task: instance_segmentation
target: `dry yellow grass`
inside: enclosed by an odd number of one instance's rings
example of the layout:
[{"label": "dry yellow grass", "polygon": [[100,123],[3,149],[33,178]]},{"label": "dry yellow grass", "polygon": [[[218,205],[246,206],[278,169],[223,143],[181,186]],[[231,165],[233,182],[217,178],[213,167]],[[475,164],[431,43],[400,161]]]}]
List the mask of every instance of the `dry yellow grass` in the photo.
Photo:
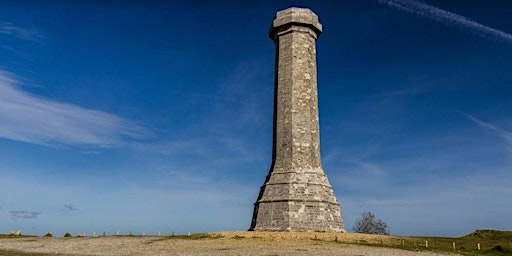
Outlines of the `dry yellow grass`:
[{"label": "dry yellow grass", "polygon": [[229,231],[227,232],[219,232],[207,234],[213,237],[220,236],[218,237],[233,238],[260,238],[268,240],[274,240],[278,241],[289,240],[297,241],[306,240],[311,240],[331,242],[350,243],[355,244],[359,243],[370,244],[385,244],[400,243],[400,238],[398,237],[381,235],[374,235],[354,233],[335,233],[313,232],[258,232],[236,231]]}]

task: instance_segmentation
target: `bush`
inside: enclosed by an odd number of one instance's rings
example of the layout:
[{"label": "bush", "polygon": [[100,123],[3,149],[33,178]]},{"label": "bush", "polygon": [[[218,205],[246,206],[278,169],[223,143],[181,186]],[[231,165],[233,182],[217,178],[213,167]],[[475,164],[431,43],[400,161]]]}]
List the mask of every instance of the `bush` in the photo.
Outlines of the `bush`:
[{"label": "bush", "polygon": [[66,232],[64,236],[65,237],[72,237],[72,235],[68,232]]},{"label": "bush", "polygon": [[42,237],[53,237],[53,236],[52,232],[48,232]]},{"label": "bush", "polygon": [[374,234],[383,235],[389,235],[389,232],[387,230],[387,224],[383,221],[379,219],[376,219],[374,214],[368,211],[369,212],[365,212],[361,213],[361,217],[360,218],[356,220],[356,224],[354,225],[353,230],[354,231],[358,233]]}]

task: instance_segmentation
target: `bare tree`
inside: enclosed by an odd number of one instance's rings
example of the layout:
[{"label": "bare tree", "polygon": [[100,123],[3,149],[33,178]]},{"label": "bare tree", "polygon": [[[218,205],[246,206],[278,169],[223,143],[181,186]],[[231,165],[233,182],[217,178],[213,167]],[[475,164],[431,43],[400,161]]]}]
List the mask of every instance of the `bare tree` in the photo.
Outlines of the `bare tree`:
[{"label": "bare tree", "polygon": [[361,218],[357,219],[355,224],[353,228],[353,231],[359,233],[374,234],[385,235],[389,235],[389,232],[387,230],[387,224],[383,221],[379,219],[376,219],[374,214],[368,211],[361,213]]}]

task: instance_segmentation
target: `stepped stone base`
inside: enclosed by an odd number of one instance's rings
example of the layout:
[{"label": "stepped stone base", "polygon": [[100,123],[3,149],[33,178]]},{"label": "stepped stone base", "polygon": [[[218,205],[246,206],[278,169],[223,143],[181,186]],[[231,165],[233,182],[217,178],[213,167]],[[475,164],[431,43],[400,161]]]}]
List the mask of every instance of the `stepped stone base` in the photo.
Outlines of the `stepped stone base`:
[{"label": "stepped stone base", "polygon": [[321,169],[314,169],[314,170],[294,172],[280,172],[276,170],[270,174],[266,183],[261,189],[261,193],[258,200],[255,204],[253,220],[251,230],[258,231],[309,231],[332,232],[344,232],[340,209],[340,205],[337,201],[326,177]]},{"label": "stepped stone base", "polygon": [[294,231],[317,232],[345,232],[341,224],[339,204],[335,204],[315,201],[306,202],[302,201],[283,201],[281,202],[260,202],[258,207],[259,223],[251,230],[258,231]]}]

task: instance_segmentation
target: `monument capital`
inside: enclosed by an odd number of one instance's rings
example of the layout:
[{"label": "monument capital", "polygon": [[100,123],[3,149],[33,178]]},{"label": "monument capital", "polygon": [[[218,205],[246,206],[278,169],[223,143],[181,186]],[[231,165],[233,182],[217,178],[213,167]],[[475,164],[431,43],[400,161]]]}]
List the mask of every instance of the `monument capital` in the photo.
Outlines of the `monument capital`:
[{"label": "monument capital", "polygon": [[269,36],[273,41],[278,33],[286,30],[293,25],[310,28],[314,33],[315,38],[318,38],[322,31],[322,25],[319,21],[318,16],[314,12],[307,8],[291,7],[290,8],[283,10],[277,12],[270,29]]}]

